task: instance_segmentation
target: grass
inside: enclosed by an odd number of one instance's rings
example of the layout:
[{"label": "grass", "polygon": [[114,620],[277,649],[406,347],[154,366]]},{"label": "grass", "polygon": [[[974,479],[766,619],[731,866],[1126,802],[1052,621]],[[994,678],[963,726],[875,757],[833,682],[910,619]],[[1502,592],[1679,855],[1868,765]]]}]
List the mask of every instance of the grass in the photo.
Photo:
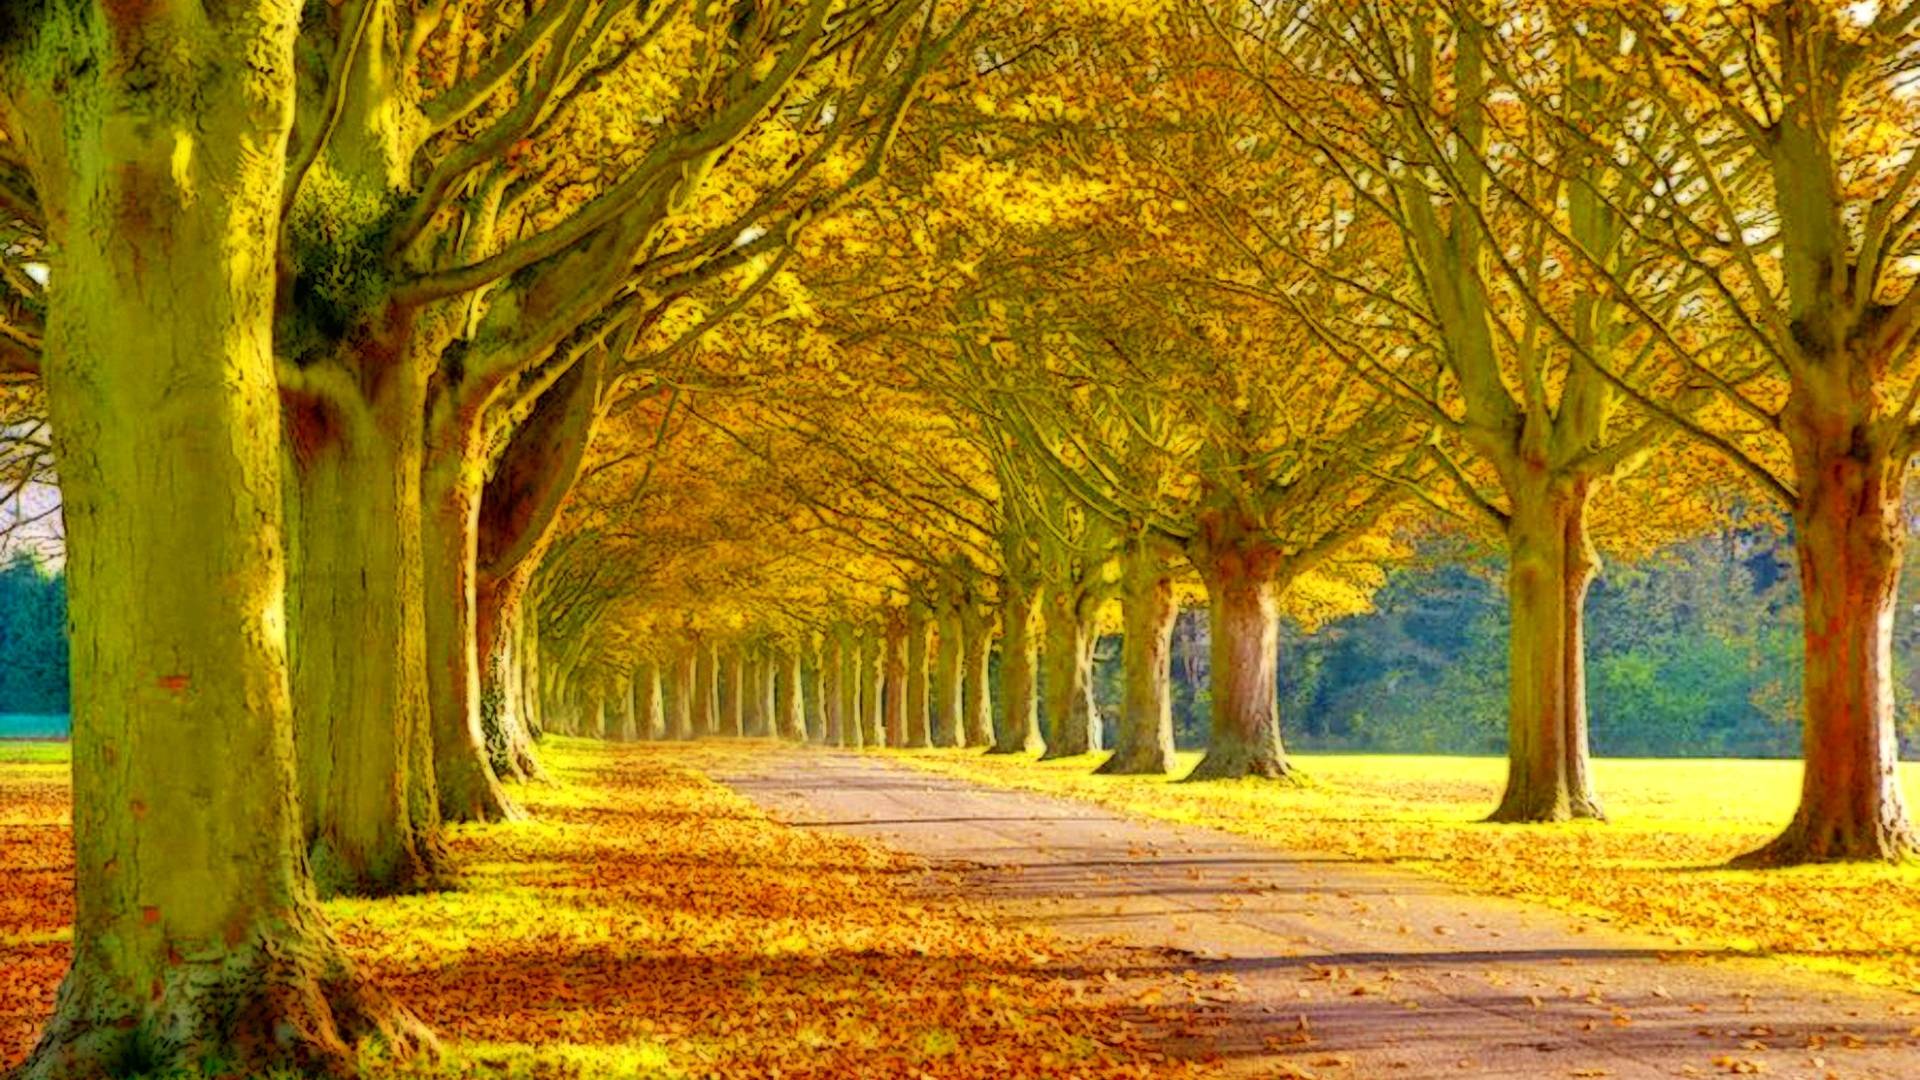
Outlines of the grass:
[{"label": "grass", "polygon": [[[1165,777],[1092,776],[1100,755],[1046,762],[952,750],[883,752],[917,766],[990,784],[1085,799],[1137,816],[1220,828],[1284,848],[1395,865],[1435,876],[1469,890],[1536,901],[1671,938],[1681,947],[1771,956],[1920,991],[1920,866],[1825,866],[1763,871],[1727,869],[1726,861],[1771,837],[1792,815],[1801,778],[1798,762],[1718,760],[1601,760],[1594,776],[1610,821],[1524,826],[1483,824],[1504,782],[1504,759],[1360,755],[1297,755],[1306,783],[1296,786],[1253,780],[1184,784]],[[1920,768],[1906,766],[1902,778],[1910,805],[1920,809]],[[1184,775],[1199,755],[1183,754],[1174,776]]]},{"label": "grass", "polygon": [[[964,900],[921,865],[849,836],[779,825],[702,772],[752,769],[760,750],[750,744],[624,748],[557,739],[542,750],[556,783],[517,789],[535,820],[510,826],[455,827],[448,838],[462,877],[458,889],[393,899],[327,901],[325,911],[362,970],[418,1013],[442,1038],[438,1057],[399,1065],[365,1057],[368,1076],[574,1078],[767,1076],[800,1077],[1152,1077],[1201,1075],[1205,1067],[1164,1057],[1141,1025],[1176,1026],[1189,1006],[1143,1007],[1131,993],[1173,960],[1008,927]],[[0,1074],[29,1051],[66,964],[72,908],[65,746],[7,746],[0,755]],[[1146,972],[1116,987],[1086,973],[1116,968]]]}]

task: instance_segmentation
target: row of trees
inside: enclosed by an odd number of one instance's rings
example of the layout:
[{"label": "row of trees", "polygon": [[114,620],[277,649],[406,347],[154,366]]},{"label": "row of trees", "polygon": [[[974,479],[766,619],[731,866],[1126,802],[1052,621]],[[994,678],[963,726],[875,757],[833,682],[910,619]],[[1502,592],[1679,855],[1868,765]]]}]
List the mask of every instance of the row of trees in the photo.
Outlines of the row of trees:
[{"label": "row of trees", "polygon": [[116,1065],[344,1069],[349,1041],[374,1032],[402,1051],[426,1036],[353,971],[312,904],[317,888],[379,895],[443,882],[442,822],[514,817],[506,780],[538,774],[538,731],[773,732],[842,744],[960,744],[1070,756],[1099,746],[1089,668],[1100,631],[1122,631],[1126,688],[1111,770],[1162,771],[1171,763],[1169,636],[1183,593],[1208,603],[1212,718],[1199,778],[1289,775],[1275,700],[1280,613],[1309,625],[1365,606],[1411,538],[1437,520],[1477,531],[1507,551],[1509,822],[1600,815],[1588,768],[1583,609],[1601,543],[1631,550],[1697,531],[1741,498],[1774,498],[1791,526],[1804,594],[1806,784],[1796,821],[1756,861],[1907,857],[1917,846],[1894,776],[1890,635],[1920,383],[1914,362],[1920,165],[1909,93],[1920,2],[1559,3],[910,0],[339,0],[47,1],[0,10],[0,369],[43,388],[65,505],[72,628],[77,909],[73,967],[28,1076],[92,1075]]}]

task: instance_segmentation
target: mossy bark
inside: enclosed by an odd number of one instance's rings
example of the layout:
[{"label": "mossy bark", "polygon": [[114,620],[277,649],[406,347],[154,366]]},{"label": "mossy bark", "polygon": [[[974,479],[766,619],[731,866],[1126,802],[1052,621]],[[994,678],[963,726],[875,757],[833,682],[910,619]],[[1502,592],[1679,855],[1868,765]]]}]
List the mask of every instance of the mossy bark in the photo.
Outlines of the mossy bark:
[{"label": "mossy bark", "polygon": [[1172,575],[1165,554],[1151,540],[1135,539],[1125,554],[1122,584],[1124,629],[1123,656],[1124,694],[1113,755],[1096,771],[1108,774],[1166,774],[1174,763],[1174,740],[1171,705],[1171,638],[1178,610],[1174,600]]},{"label": "mossy bark", "polygon": [[38,1046],[15,1075],[30,1080],[59,1080],[130,1073],[346,1074],[353,1040],[377,1034],[405,1053],[425,1032],[361,978],[335,943],[317,907],[303,851],[287,651],[281,429],[271,340],[274,250],[294,82],[292,5],[225,5],[49,5],[31,15],[0,61],[5,126],[24,148],[48,214],[58,285],[50,294],[43,372],[63,486],[72,662],[74,910],[70,967]]},{"label": "mossy bark", "polygon": [[425,889],[435,882],[441,868],[433,814],[416,814],[415,801],[435,805],[431,767],[414,759],[430,755],[420,500],[421,452],[418,422],[408,411],[417,394],[405,385],[412,367],[402,363],[387,391],[369,403],[354,397],[286,396],[289,562],[287,619],[301,799],[310,860],[319,888],[325,894],[388,895]]},{"label": "mossy bark", "polygon": [[426,676],[435,774],[441,814],[449,821],[482,822],[513,820],[523,816],[501,784],[494,769],[482,723],[479,624],[478,520],[484,472],[477,436],[468,420],[440,417],[433,425],[433,445],[423,483],[427,543],[425,562],[427,667]]}]

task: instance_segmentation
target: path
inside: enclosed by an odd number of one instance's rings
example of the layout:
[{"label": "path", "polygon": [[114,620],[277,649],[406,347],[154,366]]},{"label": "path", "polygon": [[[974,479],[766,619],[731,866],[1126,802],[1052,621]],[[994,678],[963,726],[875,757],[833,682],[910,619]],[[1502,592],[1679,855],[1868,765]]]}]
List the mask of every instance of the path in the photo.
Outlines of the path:
[{"label": "path", "polygon": [[1136,946],[1185,950],[1201,976],[1232,975],[1238,988],[1199,999],[1209,1018],[1181,1036],[1256,1075],[1335,1077],[1645,1078],[1752,1074],[1780,1077],[1920,1079],[1920,998],[1759,961],[1675,956],[1672,945],[1518,902],[1468,895],[1416,874],[1339,859],[1296,855],[1214,831],[1128,818],[1087,803],[986,787],[859,755],[790,749],[774,752],[759,771],[718,777],[786,821],[865,835],[911,854],[964,866],[966,884],[1020,917],[1072,934],[1112,935]]}]

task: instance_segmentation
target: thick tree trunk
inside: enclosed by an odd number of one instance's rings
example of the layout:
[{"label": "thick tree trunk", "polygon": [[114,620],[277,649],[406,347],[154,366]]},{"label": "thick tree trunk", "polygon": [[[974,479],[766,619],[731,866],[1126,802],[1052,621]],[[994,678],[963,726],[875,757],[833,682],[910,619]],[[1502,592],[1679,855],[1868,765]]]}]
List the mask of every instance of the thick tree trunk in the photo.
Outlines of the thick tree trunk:
[{"label": "thick tree trunk", "polygon": [[767,688],[765,680],[765,666],[755,649],[744,649],[740,652],[741,678],[743,699],[741,712],[743,734],[755,737],[765,737],[768,733],[768,721]]},{"label": "thick tree trunk", "polygon": [[1171,637],[1178,611],[1175,603],[1171,573],[1163,553],[1151,542],[1135,540],[1126,553],[1123,582],[1124,629],[1123,658],[1125,693],[1116,734],[1115,753],[1096,771],[1108,774],[1166,774],[1174,763],[1174,741],[1171,702]]},{"label": "thick tree trunk", "polygon": [[1277,669],[1278,607],[1270,552],[1214,551],[1202,567],[1210,602],[1211,722],[1207,754],[1186,779],[1193,780],[1246,777],[1285,779],[1293,774],[1282,745],[1277,712]]},{"label": "thick tree trunk", "polygon": [[907,745],[907,709],[905,696],[907,667],[907,626],[903,611],[896,610],[889,613],[883,644],[884,715],[885,743],[893,748]]},{"label": "thick tree trunk", "polygon": [[[49,214],[59,283],[51,295],[43,368],[61,470],[71,630],[74,911],[70,967],[36,1051],[15,1075],[30,1080],[148,1074],[348,1073],[351,1041],[376,1032],[403,1055],[424,1033],[357,975],[320,916],[303,852],[287,654],[280,427],[271,336],[272,278],[293,83],[292,20],[269,24],[182,8],[60,5],[36,17],[54,33],[64,96],[37,85],[0,109],[34,99],[36,124],[25,139]],[[26,30],[9,63],[40,48]]]},{"label": "thick tree trunk", "polygon": [[1589,492],[1585,479],[1551,477],[1537,473],[1509,487],[1513,509],[1509,527],[1509,763],[1507,788],[1490,821],[1535,822],[1604,817],[1591,782],[1584,661],[1584,604],[1597,564],[1585,523]]},{"label": "thick tree trunk", "polygon": [[930,687],[928,663],[928,641],[929,615],[925,605],[916,600],[909,603],[906,615],[906,680],[903,694],[905,711],[905,747],[923,749],[933,746],[930,723]]},{"label": "thick tree trunk", "polygon": [[538,697],[524,684],[538,678],[538,666],[523,626],[526,620],[524,589],[530,571],[524,569],[502,582],[482,576],[475,589],[476,647],[481,675],[480,714],[490,760],[498,778],[525,781],[546,778],[535,751],[528,702]]},{"label": "thick tree trunk", "polygon": [[617,702],[619,721],[617,732],[614,737],[623,742],[639,742],[640,736],[636,698],[641,675],[637,668],[623,680],[616,682]]},{"label": "thick tree trunk", "polygon": [[423,492],[426,515],[425,575],[427,663],[426,680],[440,813],[448,821],[481,822],[512,820],[522,816],[500,783],[489,756],[481,716],[477,555],[479,503],[484,472],[472,432],[461,424],[459,430],[440,429],[426,472]]},{"label": "thick tree trunk", "polygon": [[661,665],[658,660],[650,659],[643,662],[636,671],[634,687],[638,739],[648,741],[663,739],[666,731]]},{"label": "thick tree trunk", "polygon": [[[322,892],[385,896],[432,886],[440,859],[433,814],[432,779],[430,767],[417,768],[416,755],[430,754],[420,502],[421,454],[418,420],[407,406],[419,396],[406,387],[410,365],[400,364],[384,398],[369,411],[357,401],[291,397],[286,402],[289,560],[287,621],[302,806],[312,871]],[[415,792],[416,777],[425,779],[429,790]]]},{"label": "thick tree trunk", "polygon": [[777,653],[777,714],[776,734],[787,741],[804,742],[807,738],[806,709],[801,690],[804,680],[803,662],[799,650]]},{"label": "thick tree trunk", "polygon": [[1002,634],[1000,660],[1000,719],[991,753],[1039,753],[1045,750],[1045,742],[1040,729],[1036,679],[1039,653],[1032,626],[1038,591],[1027,585],[1010,581],[1006,587],[1002,605]]},{"label": "thick tree trunk", "polygon": [[693,712],[697,681],[697,665],[693,651],[689,649],[679,653],[674,660],[674,692],[669,704],[670,738],[681,741],[689,741],[695,737]]},{"label": "thick tree trunk", "polygon": [[1889,444],[1902,436],[1895,424],[1865,422],[1872,391],[1814,385],[1797,389],[1782,422],[1794,450],[1798,502],[1795,508],[1796,546],[1802,589],[1804,650],[1803,785],[1795,817],[1779,837],[1738,861],[1751,866],[1837,861],[1898,861],[1920,853],[1920,843],[1906,809],[1897,770],[1899,753],[1893,711],[1891,636],[1907,528],[1901,505],[1907,464]]},{"label": "thick tree trunk", "polygon": [[933,746],[947,748],[961,745],[964,711],[962,680],[963,637],[957,608],[949,604],[940,608],[935,627],[936,643],[934,669],[930,680],[931,702],[930,738]]},{"label": "thick tree trunk", "polygon": [[859,657],[861,690],[861,733],[864,746],[877,748],[886,745],[884,729],[884,640],[881,634],[870,628],[861,632]]},{"label": "thick tree trunk", "polygon": [[1100,748],[1099,716],[1093,698],[1092,675],[1093,635],[1083,614],[1077,589],[1069,585],[1045,589],[1046,616],[1045,691],[1046,745],[1043,760],[1090,753]]},{"label": "thick tree trunk", "polygon": [[962,608],[960,618],[962,633],[962,731],[964,746],[981,748],[992,747],[994,740],[991,693],[990,658],[992,640],[989,610],[970,602]]}]

